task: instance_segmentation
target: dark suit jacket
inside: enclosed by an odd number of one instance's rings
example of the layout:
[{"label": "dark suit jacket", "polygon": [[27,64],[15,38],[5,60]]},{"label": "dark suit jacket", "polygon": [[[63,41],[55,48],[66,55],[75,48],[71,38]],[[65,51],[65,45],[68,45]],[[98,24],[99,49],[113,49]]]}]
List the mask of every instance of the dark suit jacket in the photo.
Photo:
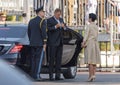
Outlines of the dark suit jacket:
[{"label": "dark suit jacket", "polygon": [[28,36],[30,41],[30,45],[33,46],[43,46],[44,42],[45,39],[46,41],[47,35],[46,31],[47,25],[46,26],[47,22],[45,20],[42,22],[41,29],[40,27],[40,23],[42,19],[43,18],[41,18],[38,16],[30,20],[28,27]]},{"label": "dark suit jacket", "polygon": [[[55,26],[57,23],[58,25],[58,23],[54,17],[52,17],[48,19],[47,22],[48,36],[48,38],[47,42],[48,40],[48,45],[51,46],[60,46],[58,45],[63,44],[63,28],[57,28],[56,30]],[[61,18],[58,20],[62,23],[64,23],[63,19]]]}]

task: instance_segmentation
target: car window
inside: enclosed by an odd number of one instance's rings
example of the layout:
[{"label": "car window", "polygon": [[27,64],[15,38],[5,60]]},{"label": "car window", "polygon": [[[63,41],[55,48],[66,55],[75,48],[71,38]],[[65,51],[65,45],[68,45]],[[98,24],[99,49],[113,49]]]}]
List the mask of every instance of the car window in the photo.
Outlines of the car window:
[{"label": "car window", "polygon": [[23,26],[10,26],[6,27],[0,27],[0,38],[20,38],[24,37],[27,31],[27,27]]},{"label": "car window", "polygon": [[76,33],[71,32],[73,31],[68,30],[64,31],[63,36],[64,34],[64,42],[63,40],[64,44],[71,44],[72,45],[73,43],[74,45],[77,39],[77,35],[74,34]]}]

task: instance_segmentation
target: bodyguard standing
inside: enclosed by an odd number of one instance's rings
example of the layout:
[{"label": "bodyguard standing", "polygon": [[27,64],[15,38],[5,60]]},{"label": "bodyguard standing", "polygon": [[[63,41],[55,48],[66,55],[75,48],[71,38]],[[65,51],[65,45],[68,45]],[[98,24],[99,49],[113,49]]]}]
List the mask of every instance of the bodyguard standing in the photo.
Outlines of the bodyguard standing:
[{"label": "bodyguard standing", "polygon": [[37,16],[34,18],[30,20],[28,27],[28,36],[30,41],[31,51],[31,63],[32,61],[31,65],[32,63],[31,70],[31,75],[35,80],[39,80],[41,79],[40,76],[40,67],[41,69],[40,63],[42,63],[42,56],[40,56],[44,53],[42,52],[45,51],[46,47],[46,37],[47,39],[46,27],[47,25],[45,24],[47,24],[45,19],[43,19],[45,15],[45,12],[43,11],[43,7],[41,7],[37,9],[36,12]]},{"label": "bodyguard standing", "polygon": [[63,48],[63,34],[62,34],[65,27],[63,19],[59,16],[61,16],[61,10],[57,8],[54,12],[54,16],[48,19],[47,21],[48,35],[48,39],[49,53],[49,58],[50,56],[49,63],[49,74],[50,80],[54,80],[53,76],[54,64],[55,66],[55,80],[60,80],[61,65],[62,54]]}]

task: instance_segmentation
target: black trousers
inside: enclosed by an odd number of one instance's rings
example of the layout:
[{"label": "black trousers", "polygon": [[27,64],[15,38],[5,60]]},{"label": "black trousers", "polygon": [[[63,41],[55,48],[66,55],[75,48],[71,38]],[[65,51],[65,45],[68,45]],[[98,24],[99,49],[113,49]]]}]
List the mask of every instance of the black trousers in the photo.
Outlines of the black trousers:
[{"label": "black trousers", "polygon": [[41,77],[40,76],[40,74],[39,63],[43,63],[41,62],[40,61],[41,57],[41,53],[43,48],[42,46],[32,46],[31,49],[31,76],[36,79],[37,78]]},{"label": "black trousers", "polygon": [[50,46],[49,49],[49,57],[50,55],[49,64],[49,74],[50,78],[53,78],[54,67],[55,65],[55,73],[57,78],[60,78],[61,66],[62,55],[63,49],[63,45],[59,45],[61,46]]}]

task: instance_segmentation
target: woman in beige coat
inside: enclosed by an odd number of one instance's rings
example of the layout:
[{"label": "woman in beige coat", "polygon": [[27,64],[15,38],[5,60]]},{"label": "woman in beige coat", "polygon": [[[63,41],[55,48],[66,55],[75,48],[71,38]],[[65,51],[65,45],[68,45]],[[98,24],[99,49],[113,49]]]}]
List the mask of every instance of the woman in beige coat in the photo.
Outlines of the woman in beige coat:
[{"label": "woman in beige coat", "polygon": [[84,39],[82,45],[83,48],[84,46],[85,50],[85,64],[88,64],[89,66],[89,77],[88,81],[93,81],[95,79],[96,65],[96,64],[100,64],[100,53],[99,46],[97,41],[98,35],[98,28],[96,24],[95,25],[96,15],[92,13],[90,14],[89,15],[89,21],[90,23],[87,27],[85,31],[85,34]]}]

